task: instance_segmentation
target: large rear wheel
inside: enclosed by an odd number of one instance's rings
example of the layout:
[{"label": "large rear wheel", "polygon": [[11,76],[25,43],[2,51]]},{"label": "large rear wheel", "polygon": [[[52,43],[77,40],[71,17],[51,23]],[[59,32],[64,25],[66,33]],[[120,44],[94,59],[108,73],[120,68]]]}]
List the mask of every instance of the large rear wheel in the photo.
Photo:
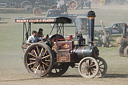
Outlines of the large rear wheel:
[{"label": "large rear wheel", "polygon": [[85,78],[93,78],[98,74],[99,70],[99,66],[96,60],[97,59],[95,59],[91,57],[85,57],[87,58],[83,58],[80,62],[78,68],[79,72],[81,75],[82,76]]},{"label": "large rear wheel", "polygon": [[41,43],[42,44],[36,43],[38,44],[34,44],[29,47],[25,53],[24,58],[24,64],[28,72],[35,76],[41,77],[47,75],[51,70],[53,66],[53,54],[50,48],[45,44]]}]

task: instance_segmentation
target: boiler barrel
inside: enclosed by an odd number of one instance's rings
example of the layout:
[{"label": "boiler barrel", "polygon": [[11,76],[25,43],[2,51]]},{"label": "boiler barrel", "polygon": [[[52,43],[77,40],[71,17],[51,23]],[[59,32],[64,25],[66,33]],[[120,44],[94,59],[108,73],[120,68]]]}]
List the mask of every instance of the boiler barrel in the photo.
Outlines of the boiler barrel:
[{"label": "boiler barrel", "polygon": [[81,47],[75,48],[72,50],[72,53],[78,54],[76,55],[80,58],[87,57],[98,57],[99,53],[99,52],[98,48],[94,46],[95,47],[89,46],[85,46]]}]

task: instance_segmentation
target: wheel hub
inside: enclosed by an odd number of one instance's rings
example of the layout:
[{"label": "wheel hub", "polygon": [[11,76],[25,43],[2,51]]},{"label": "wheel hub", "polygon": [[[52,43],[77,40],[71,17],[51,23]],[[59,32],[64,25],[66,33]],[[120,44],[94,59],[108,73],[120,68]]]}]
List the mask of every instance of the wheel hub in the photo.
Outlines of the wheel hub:
[{"label": "wheel hub", "polygon": [[90,65],[86,66],[86,69],[89,71],[92,69]]},{"label": "wheel hub", "polygon": [[37,63],[41,63],[41,61],[42,61],[40,57],[37,57],[36,59]]},{"label": "wheel hub", "polygon": [[88,66],[85,67],[88,69],[92,68],[88,65]]}]

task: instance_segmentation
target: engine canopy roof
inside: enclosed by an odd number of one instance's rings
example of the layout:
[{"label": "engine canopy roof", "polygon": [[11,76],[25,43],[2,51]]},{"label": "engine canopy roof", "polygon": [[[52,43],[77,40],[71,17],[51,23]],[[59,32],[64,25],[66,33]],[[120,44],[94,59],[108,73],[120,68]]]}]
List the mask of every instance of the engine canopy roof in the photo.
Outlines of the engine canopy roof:
[{"label": "engine canopy roof", "polygon": [[15,19],[15,22],[18,23],[36,23],[34,24],[38,23],[36,24],[41,23],[43,24],[44,22],[45,24],[48,23],[64,23],[62,24],[68,23],[72,23],[72,20],[70,18],[66,17],[50,17],[44,18],[40,17],[36,17],[34,18],[19,18]]}]

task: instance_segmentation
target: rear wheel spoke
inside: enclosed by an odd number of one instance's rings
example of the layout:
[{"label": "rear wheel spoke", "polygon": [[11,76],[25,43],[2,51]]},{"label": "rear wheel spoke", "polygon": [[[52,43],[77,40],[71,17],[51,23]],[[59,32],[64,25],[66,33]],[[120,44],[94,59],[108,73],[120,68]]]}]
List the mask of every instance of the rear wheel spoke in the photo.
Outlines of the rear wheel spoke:
[{"label": "rear wheel spoke", "polygon": [[40,53],[39,55],[40,57],[43,51],[43,48],[42,48]]},{"label": "rear wheel spoke", "polygon": [[34,51],[34,52],[37,57],[37,54],[35,50]]},{"label": "rear wheel spoke", "polygon": [[32,71],[33,71],[36,65],[35,63],[33,67],[32,66]]},{"label": "rear wheel spoke", "polygon": [[46,63],[42,62],[44,65],[48,66]]},{"label": "rear wheel spoke", "polygon": [[47,50],[45,50],[42,56],[44,56],[46,54]]},{"label": "rear wheel spoke", "polygon": [[33,62],[26,65],[28,65],[29,66],[35,64],[37,62]]},{"label": "rear wheel spoke", "polygon": [[50,62],[50,60],[45,60],[46,62]]},{"label": "rear wheel spoke", "polygon": [[37,59],[33,58],[29,58],[29,60],[35,61]]},{"label": "rear wheel spoke", "polygon": [[39,54],[40,54],[38,46],[36,46],[36,48],[39,56]]},{"label": "rear wheel spoke", "polygon": [[40,71],[41,75],[42,73],[41,65],[39,63]]},{"label": "rear wheel spoke", "polygon": [[42,57],[42,59],[44,59],[50,57],[50,55],[49,55]]},{"label": "rear wheel spoke", "polygon": [[34,72],[35,73],[37,73],[38,68],[39,70],[39,64]]},{"label": "rear wheel spoke", "polygon": [[45,66],[43,64],[43,69],[45,72]]},{"label": "rear wheel spoke", "polygon": [[34,57],[37,57],[31,53],[27,53],[30,55]]}]

